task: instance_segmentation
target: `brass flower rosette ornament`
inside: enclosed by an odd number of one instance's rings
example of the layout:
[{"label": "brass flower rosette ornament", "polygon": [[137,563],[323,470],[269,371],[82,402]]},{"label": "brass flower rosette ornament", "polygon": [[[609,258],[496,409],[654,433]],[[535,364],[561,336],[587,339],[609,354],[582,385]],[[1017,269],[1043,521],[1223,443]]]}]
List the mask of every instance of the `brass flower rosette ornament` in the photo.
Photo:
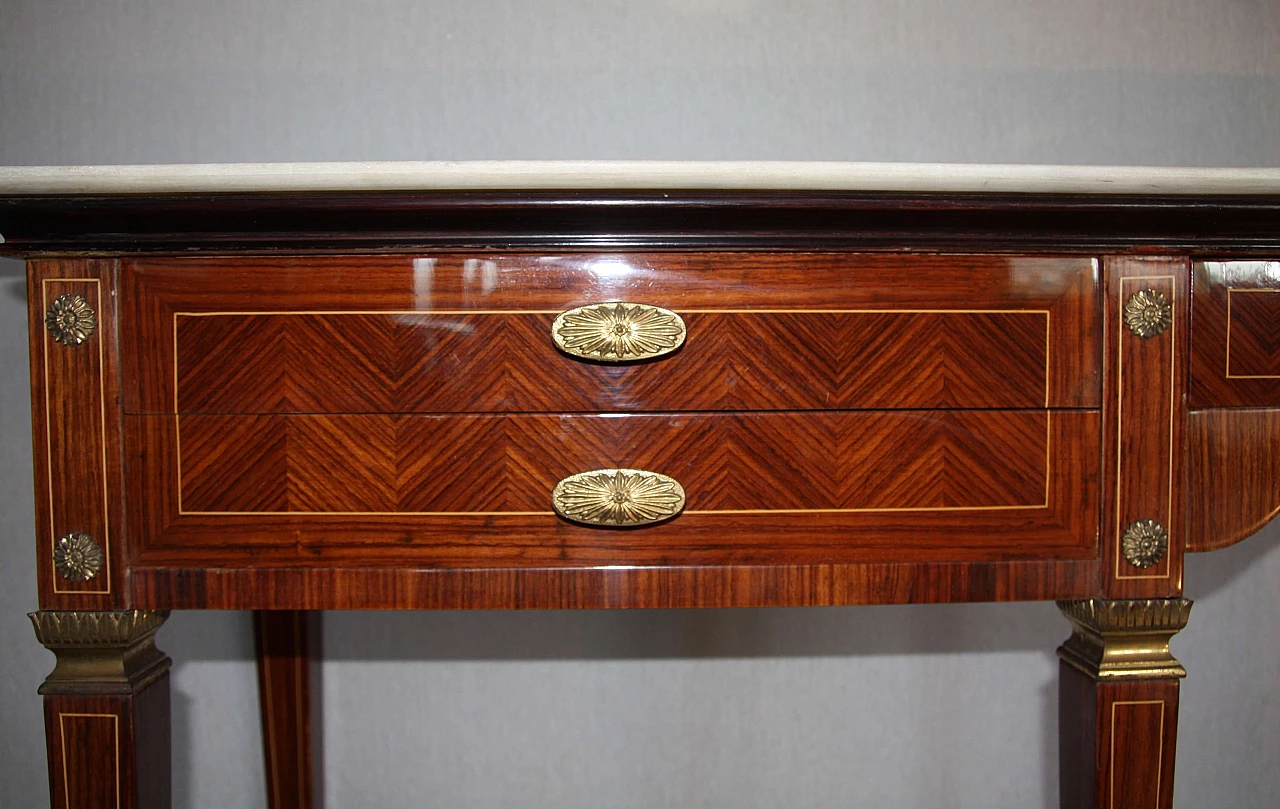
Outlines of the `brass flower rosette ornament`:
[{"label": "brass flower rosette ornament", "polygon": [[1172,324],[1172,306],[1164,294],[1151,289],[1144,289],[1130,295],[1124,306],[1124,320],[1131,332],[1140,338],[1145,339],[1157,336],[1165,331]]},{"label": "brass flower rosette ornament", "polygon": [[68,294],[59,295],[52,303],[45,316],[45,325],[52,338],[60,344],[68,346],[77,346],[87,341],[97,328],[96,314],[85,298],[77,294]]},{"label": "brass flower rosette ornament", "polygon": [[1121,550],[1127,561],[1136,567],[1144,569],[1158,564],[1165,554],[1168,546],[1168,532],[1157,520],[1141,519],[1130,524],[1123,533],[1121,539]]},{"label": "brass flower rosette ornament", "polygon": [[93,578],[102,570],[104,563],[104,555],[100,546],[89,534],[77,531],[65,535],[58,539],[53,551],[53,560],[56,571],[66,580],[73,582],[84,582]]},{"label": "brass flower rosette ornament", "polygon": [[632,469],[601,469],[572,475],[560,481],[553,490],[552,499],[555,512],[567,520],[589,525],[623,527],[639,526],[659,522],[675,516],[684,508],[686,498],[684,488],[673,478],[658,473]]},{"label": "brass flower rosette ornament", "polygon": [[634,362],[662,356],[676,351],[685,342],[686,328],[682,318],[676,313],[656,306],[622,302],[611,302],[580,307],[566,311],[557,316],[552,325],[552,336],[556,346],[569,355],[590,360],[606,362]]}]

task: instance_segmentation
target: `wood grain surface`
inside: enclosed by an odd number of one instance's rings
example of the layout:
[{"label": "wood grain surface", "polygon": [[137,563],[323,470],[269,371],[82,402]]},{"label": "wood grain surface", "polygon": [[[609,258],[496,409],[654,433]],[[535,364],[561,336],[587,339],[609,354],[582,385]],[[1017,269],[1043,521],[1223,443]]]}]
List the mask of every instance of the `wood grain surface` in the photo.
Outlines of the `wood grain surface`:
[{"label": "wood grain surface", "polygon": [[257,609],[588,609],[807,606],[1073,599],[1097,595],[1100,568],[1096,559],[1074,561],[1011,561],[968,563],[836,564],[810,565],[600,566],[584,568],[514,568],[432,569],[406,564],[400,567],[329,566],[313,563],[308,566],[238,568],[218,565],[134,567],[129,580],[132,602],[144,608]]},{"label": "wood grain surface", "polygon": [[[1084,558],[1096,553],[1098,418],[1095,411],[857,411],[840,413],[683,414],[611,416],[127,416],[129,515],[137,562],[144,565],[401,564],[436,567],[583,566],[609,564],[785,564],[869,561],[971,561],[1022,558]],[[550,492],[557,481],[573,473],[608,467],[642,468],[676,477],[689,493],[687,510],[669,522],[629,531],[566,524],[551,511]],[[176,463],[181,422],[181,483]]]},{"label": "wood grain surface", "polygon": [[[123,588],[125,564],[120,449],[119,384],[115,282],[116,261],[67,259],[31,261],[28,266],[33,438],[36,504],[37,568],[41,609],[115,609],[127,604]],[[63,294],[81,295],[96,314],[97,328],[87,341],[76,347],[57,343],[45,327],[45,314],[53,300]],[[72,532],[86,532],[103,549],[104,570],[85,582],[68,581],[54,570],[53,553],[59,538]]]},{"label": "wood grain surface", "polygon": [[[126,413],[565,412],[767,409],[1097,407],[1100,401],[1100,328],[1096,302],[1096,267],[1092,259],[982,256],[889,256],[819,253],[767,254],[698,253],[694,254],[466,255],[242,259],[155,259],[125,262],[127,310],[124,351],[129,360]],[[630,367],[584,362],[556,352],[549,329],[556,313],[581,305],[614,300],[647,303],[680,312],[689,326],[687,344],[675,355]]]},{"label": "wood grain surface", "polygon": [[1263,379],[1280,381],[1280,285],[1274,289],[1228,289],[1229,305],[1228,323],[1230,339],[1227,355],[1227,378],[1232,379]]},{"label": "wood grain surface", "polygon": [[1179,683],[1177,679],[1098,682],[1063,662],[1059,674],[1060,760],[1060,792],[1062,809],[1170,809],[1173,805],[1173,783],[1176,749]]},{"label": "wood grain surface", "polygon": [[1098,685],[1095,680],[1072,666],[1059,662],[1058,689],[1058,749],[1060,809],[1099,809],[1098,795],[1104,768],[1098,745],[1100,725],[1098,710]]},{"label": "wood grain surface", "polygon": [[[1102,543],[1106,593],[1108,598],[1164,597],[1179,595],[1182,587],[1182,556],[1185,543],[1185,372],[1189,335],[1189,267],[1186,259],[1149,257],[1117,258],[1104,260],[1107,363],[1104,384],[1104,463]],[[1144,289],[1163,294],[1172,307],[1172,324],[1160,334],[1147,338],[1138,337],[1125,325],[1123,309],[1130,297]],[[1145,519],[1157,520],[1168,533],[1168,549],[1158,564],[1143,569],[1132,564],[1121,554],[1122,534],[1131,523]]]},{"label": "wood grain surface", "polygon": [[615,365],[583,361],[558,352],[550,339],[554,314],[338,314],[177,316],[177,409],[183,413],[276,413],[587,412],[596,411],[1037,407],[1048,405],[1048,311],[939,313],[901,312],[806,313],[794,311],[763,313],[680,312],[689,329],[686,346],[674,356],[637,364]]},{"label": "wood grain surface", "polygon": [[1066,470],[1088,420],[1075,411],[1056,415],[1067,424],[1054,459],[1048,411],[860,411],[844,413],[785,414],[781,413],[639,415],[624,417],[539,415],[415,416],[184,416],[172,421],[180,429],[181,514],[547,512],[555,483],[571,474],[601,468],[639,468],[674,476],[688,491],[687,511],[855,509],[903,511],[1045,507],[1052,480]]},{"label": "wood grain surface", "polygon": [[1204,261],[1193,264],[1194,318],[1189,399],[1192,408],[1280,406],[1280,260],[1255,260],[1251,261]]},{"label": "wood grain surface", "polygon": [[321,627],[322,613],[297,611],[255,611],[253,621],[264,751],[268,809],[311,809],[324,806],[323,796]]},{"label": "wood grain surface", "polygon": [[109,696],[45,695],[44,708],[51,805],[55,809],[168,809],[171,805],[171,746],[169,685],[167,672],[134,695]]},{"label": "wood grain surface", "polygon": [[1254,534],[1280,512],[1280,409],[1225,408],[1190,412],[1188,419],[1188,488],[1192,495],[1189,499],[1189,528],[1187,549],[1194,552],[1209,551],[1232,545]]}]

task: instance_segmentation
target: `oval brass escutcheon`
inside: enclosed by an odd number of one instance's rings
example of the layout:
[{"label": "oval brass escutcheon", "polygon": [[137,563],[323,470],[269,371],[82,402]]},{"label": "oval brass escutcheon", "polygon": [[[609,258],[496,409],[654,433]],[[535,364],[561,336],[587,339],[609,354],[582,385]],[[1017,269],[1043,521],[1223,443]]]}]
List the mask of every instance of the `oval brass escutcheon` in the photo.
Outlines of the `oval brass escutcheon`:
[{"label": "oval brass escutcheon", "polygon": [[651,305],[625,302],[612,302],[578,307],[564,312],[557,316],[552,325],[552,336],[557,348],[572,356],[591,360],[616,363],[640,361],[666,355],[678,349],[685,341],[686,329],[683,319],[675,312]]},{"label": "oval brass escutcheon", "polygon": [[633,469],[608,468],[578,473],[561,480],[555,487],[552,494],[553,507],[558,515],[568,520],[589,525],[608,526],[638,526],[662,521],[678,515],[685,505],[685,490],[674,478],[658,473]]}]

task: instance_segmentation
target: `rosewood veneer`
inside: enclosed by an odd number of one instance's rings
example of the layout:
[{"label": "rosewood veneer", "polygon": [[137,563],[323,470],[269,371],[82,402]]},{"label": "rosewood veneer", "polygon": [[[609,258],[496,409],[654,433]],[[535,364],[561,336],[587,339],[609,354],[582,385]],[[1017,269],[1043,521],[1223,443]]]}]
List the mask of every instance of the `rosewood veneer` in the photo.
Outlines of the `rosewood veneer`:
[{"label": "rosewood veneer", "polygon": [[51,788],[55,807],[168,807],[168,661],[151,639],[169,609],[255,609],[270,807],[319,806],[318,611],[329,609],[746,607],[1058,599],[1073,631],[1059,651],[1063,807],[1171,807],[1180,667],[1167,644],[1189,619],[1182,578],[1184,554],[1238,543],[1280,510],[1280,171],[753,164],[393,165],[0,170],[0,251],[28,257],[39,594],[36,634],[59,658],[44,687]]}]

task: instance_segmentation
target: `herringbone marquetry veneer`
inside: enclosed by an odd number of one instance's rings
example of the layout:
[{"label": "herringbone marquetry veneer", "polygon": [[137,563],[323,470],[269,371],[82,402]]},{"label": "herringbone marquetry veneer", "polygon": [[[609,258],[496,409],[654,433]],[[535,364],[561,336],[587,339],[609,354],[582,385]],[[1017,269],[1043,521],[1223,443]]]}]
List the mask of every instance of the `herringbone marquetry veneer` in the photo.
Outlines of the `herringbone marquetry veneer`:
[{"label": "herringbone marquetry veneer", "polygon": [[59,658],[43,689],[54,805],[164,809],[170,804],[168,661],[152,640],[169,609],[256,609],[269,806],[319,804],[318,625],[306,610],[757,607],[1059,599],[1075,630],[1060,651],[1060,779],[1063,807],[1171,807],[1180,667],[1168,639],[1187,622],[1183,554],[1237,543],[1277,514],[1280,489],[1280,174],[1267,170],[802,165],[498,164],[0,169],[0,251],[28,256],[40,638]]},{"label": "herringbone marquetry veneer", "polygon": [[[467,255],[132,261],[122,267],[131,302],[127,309],[126,470],[137,497],[128,522],[140,538],[138,562],[171,565],[210,551],[230,565],[360,557],[365,563],[439,566],[653,564],[678,557],[688,564],[906,562],[928,549],[950,562],[1087,557],[1098,539],[1087,526],[1100,509],[1095,484],[1100,386],[1094,261],[1080,258],[839,254],[668,253],[604,256]],[[684,319],[688,338],[676,354],[634,365],[587,361],[557,351],[550,330],[557,312],[612,299],[669,307]],[[577,526],[556,517],[550,498],[559,479],[599,468],[639,468],[671,476],[688,492],[684,511],[666,524],[628,531]]]}]

